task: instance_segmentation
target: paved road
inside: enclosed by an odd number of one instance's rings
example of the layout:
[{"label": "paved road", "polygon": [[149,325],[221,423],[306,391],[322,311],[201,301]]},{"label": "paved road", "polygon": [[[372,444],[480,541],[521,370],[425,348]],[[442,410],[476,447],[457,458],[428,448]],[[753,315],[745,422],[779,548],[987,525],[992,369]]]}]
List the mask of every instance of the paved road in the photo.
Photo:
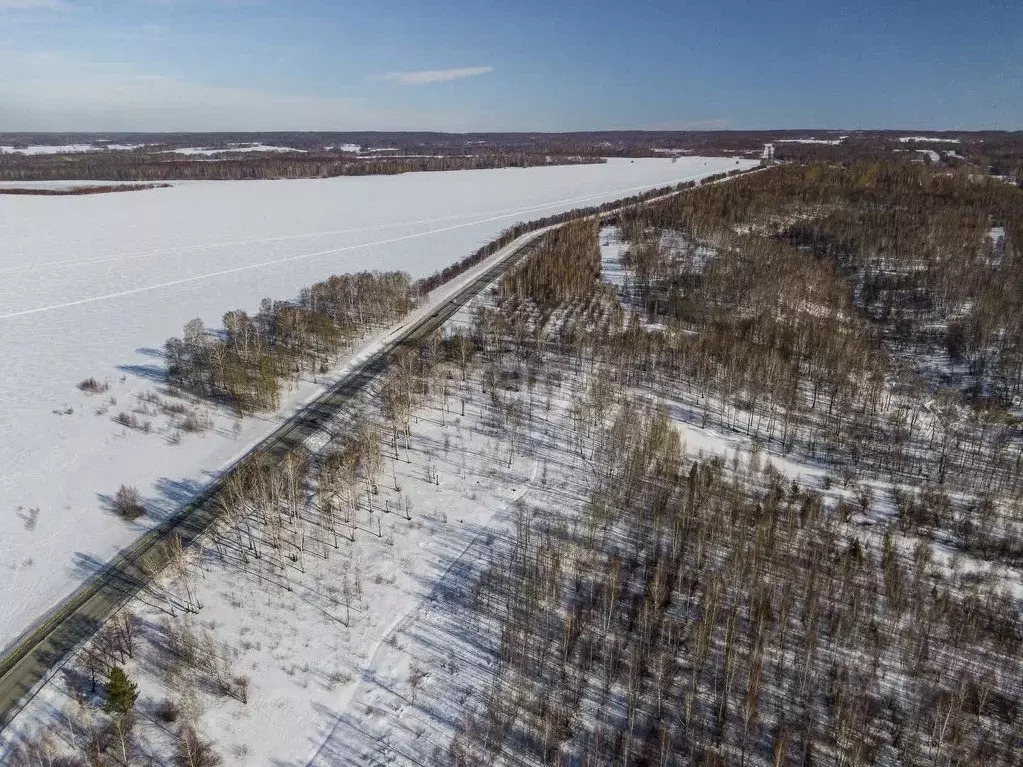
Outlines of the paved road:
[{"label": "paved road", "polygon": [[186,547],[204,533],[218,515],[217,496],[226,481],[243,462],[260,453],[281,457],[307,441],[360,396],[388,367],[394,357],[409,348],[418,348],[419,343],[439,328],[464,305],[530,251],[529,245],[544,229],[523,236],[501,251],[491,266],[426,315],[414,319],[329,390],[323,393],[211,482],[203,492],[161,525],[155,528],[119,554],[7,648],[0,660],[0,732],[12,720],[41,680],[74,649],[97,631],[107,618],[148,583],[152,573],[164,568],[169,559],[169,543],[176,534]]},{"label": "paved road", "polygon": [[[431,315],[415,317],[380,348],[324,394],[315,399],[215,479],[196,498],[122,552],[20,636],[0,655],[0,733],[25,704],[35,688],[71,651],[96,632],[106,619],[150,581],[153,573],[163,568],[169,560],[169,542],[177,535],[187,547],[206,531],[218,514],[216,497],[232,473],[245,461],[260,453],[280,457],[304,443],[344,410],[387,369],[392,359],[404,350],[418,347],[419,342],[433,333],[471,299],[529,252],[529,244],[552,226],[524,235],[499,252],[491,266],[432,310]],[[646,204],[680,193],[673,192],[639,204]],[[599,214],[602,219],[616,211]]]}]

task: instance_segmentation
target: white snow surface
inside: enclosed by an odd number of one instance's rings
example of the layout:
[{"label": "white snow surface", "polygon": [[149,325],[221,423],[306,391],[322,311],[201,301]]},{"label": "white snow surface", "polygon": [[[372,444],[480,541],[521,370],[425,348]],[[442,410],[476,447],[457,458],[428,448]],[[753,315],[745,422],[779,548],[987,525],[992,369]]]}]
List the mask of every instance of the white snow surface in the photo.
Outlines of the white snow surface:
[{"label": "white snow surface", "polygon": [[957,144],[961,143],[961,140],[957,138],[949,138],[920,136],[908,136],[906,137],[900,137],[899,141],[903,143],[914,142],[927,142],[950,143]]},{"label": "white snow surface", "polygon": [[227,153],[264,152],[275,153],[306,153],[306,150],[297,149],[289,147],[271,146],[260,144],[247,144],[243,145],[232,145],[226,148],[216,148],[188,147],[169,150],[170,153],[186,156],[212,156]]},{"label": "white snow surface", "polygon": [[[735,158],[694,158],[610,160],[607,164],[290,181],[192,182],[140,193],[70,197],[0,196],[0,466],[0,563],[0,646],[4,646],[97,567],[161,519],[318,391],[323,382],[306,381],[288,394],[278,415],[248,419],[235,434],[231,416],[213,412],[213,430],[172,445],[158,420],[149,434],[115,425],[111,417],[139,406],[134,395],[162,388],[162,344],[194,316],[217,328],[224,313],[238,307],[255,313],[262,298],[288,299],[313,282],[344,271],[404,269],[418,278],[458,260],[514,223],[630,195],[642,190],[735,169]],[[126,524],[104,509],[103,499],[123,484],[138,486],[151,512],[138,524]],[[104,395],[86,395],[75,387],[90,375],[111,386]]]},{"label": "white snow surface", "polygon": [[107,150],[114,151],[128,151],[143,148],[146,144],[110,144],[104,143],[99,145],[93,144],[46,145],[32,145],[24,147],[0,146],[0,154],[7,153],[11,154],[34,155],[67,154],[72,153],[102,152]]},{"label": "white snow surface", "polygon": [[813,144],[838,145],[842,143],[848,136],[842,136],[834,139],[804,138],[792,139],[776,139],[775,143],[794,143]]}]

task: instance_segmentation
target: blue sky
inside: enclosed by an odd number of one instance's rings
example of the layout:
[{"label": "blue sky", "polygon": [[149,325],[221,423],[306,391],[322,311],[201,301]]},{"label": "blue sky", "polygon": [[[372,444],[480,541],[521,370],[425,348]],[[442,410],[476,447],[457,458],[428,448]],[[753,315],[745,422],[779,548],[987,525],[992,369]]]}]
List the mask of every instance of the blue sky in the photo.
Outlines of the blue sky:
[{"label": "blue sky", "polygon": [[773,1],[602,0],[558,2],[531,0],[363,0],[359,2],[299,0],[0,0],[0,130],[502,130],[838,128],[1023,129],[1023,2],[928,0]]}]

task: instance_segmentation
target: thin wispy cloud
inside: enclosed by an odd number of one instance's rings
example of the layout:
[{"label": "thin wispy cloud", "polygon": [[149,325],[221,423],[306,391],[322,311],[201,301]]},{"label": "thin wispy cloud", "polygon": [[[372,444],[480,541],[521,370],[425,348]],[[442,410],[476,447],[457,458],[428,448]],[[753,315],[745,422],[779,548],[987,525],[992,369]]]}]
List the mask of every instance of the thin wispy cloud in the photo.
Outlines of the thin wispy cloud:
[{"label": "thin wispy cloud", "polygon": [[379,79],[403,85],[417,85],[449,81],[486,74],[494,71],[492,66],[457,68],[438,70],[429,70],[398,72],[394,72],[381,75]]},{"label": "thin wispy cloud", "polygon": [[448,108],[428,109],[378,106],[363,99],[296,94],[257,87],[215,85],[140,69],[125,63],[91,61],[64,52],[22,51],[0,48],[0,131],[70,131],[101,132],[340,130],[470,130],[478,127],[468,114]]}]

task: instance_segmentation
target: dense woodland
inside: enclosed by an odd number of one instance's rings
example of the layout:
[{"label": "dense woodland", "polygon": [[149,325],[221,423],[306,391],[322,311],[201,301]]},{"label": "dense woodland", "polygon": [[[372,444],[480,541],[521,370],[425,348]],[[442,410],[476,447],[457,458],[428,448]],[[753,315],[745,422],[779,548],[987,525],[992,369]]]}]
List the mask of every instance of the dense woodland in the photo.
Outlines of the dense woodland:
[{"label": "dense woodland", "polygon": [[[781,167],[620,216],[631,280],[624,297],[651,324],[626,319],[598,277],[597,230],[577,224],[547,238],[532,259],[502,281],[498,310],[479,317],[480,353],[521,360],[533,381],[558,358],[592,381],[589,395],[577,401],[576,441],[593,474],[583,520],[520,516],[512,542],[478,583],[473,604],[484,633],[497,631],[501,655],[476,711],[466,716],[449,752],[455,764],[1015,764],[1022,746],[1020,638],[1019,395],[1013,358],[1021,279],[1015,274],[1023,201],[1020,191],[977,176],[935,174],[920,166]],[[664,413],[680,411],[699,426],[754,438],[748,460],[687,456]],[[823,486],[803,487],[769,465],[772,455],[829,468]],[[946,354],[939,379],[924,355]],[[973,360],[950,349],[972,337]],[[979,317],[990,317],[980,339],[972,331]]]},{"label": "dense woodland", "polygon": [[1023,305],[1020,243],[1023,236],[1023,191],[967,172],[933,172],[920,165],[885,166],[875,164],[842,168],[823,166],[775,168],[735,183],[698,189],[682,203],[661,203],[623,217],[623,234],[632,244],[628,257],[634,277],[630,290],[647,315],[675,329],[665,333],[639,333],[621,349],[641,380],[644,369],[666,369],[722,403],[717,418],[733,426],[746,416],[745,430],[755,438],[812,458],[892,480],[915,478],[943,485],[952,478],[974,491],[1019,487],[1022,445],[1018,432],[1023,341],[1019,312]]},{"label": "dense woodland", "polygon": [[72,180],[101,180],[135,182],[154,182],[176,180],[238,180],[324,178],[343,176],[391,175],[409,172],[472,170],[513,167],[529,167],[600,162],[598,158],[512,153],[482,152],[470,155],[434,156],[357,156],[350,154],[321,151],[307,154],[280,152],[267,153],[255,152],[194,158],[144,150],[45,155],[0,154],[0,181]]},{"label": "dense woodland", "polygon": [[277,408],[282,381],[298,377],[304,372],[313,377],[324,372],[368,330],[388,325],[409,312],[415,302],[411,281],[406,273],[367,273],[334,276],[303,291],[298,302],[264,300],[255,317],[240,309],[224,314],[222,334],[209,333],[200,318],[186,324],[182,338],[171,338],[165,345],[168,383],[176,389],[227,404],[240,416]]},{"label": "dense woodland", "polygon": [[741,764],[806,765],[1015,764],[1023,741],[1020,705],[1019,604],[994,581],[954,565],[938,564],[928,542],[909,543],[896,529],[857,532],[840,510],[823,505],[819,494],[786,479],[754,453],[746,464],[694,460],[680,449],[678,433],[655,411],[641,410],[594,390],[591,404],[608,408],[604,419],[591,412],[586,417],[597,444],[579,440],[594,467],[592,496],[581,525],[522,513],[511,543],[474,588],[473,619],[500,638],[498,661],[474,711],[465,717],[449,751],[453,765],[528,764],[638,765]]},{"label": "dense woodland", "polygon": [[847,165],[851,163],[881,162],[887,164],[903,164],[920,163],[948,168],[968,168],[1004,178],[1018,185],[1023,184],[1023,132],[993,132],[971,133],[925,131],[924,140],[900,141],[900,134],[895,132],[853,132],[837,144],[788,142],[775,144],[773,148],[774,158],[780,161],[802,164],[822,163]]}]

